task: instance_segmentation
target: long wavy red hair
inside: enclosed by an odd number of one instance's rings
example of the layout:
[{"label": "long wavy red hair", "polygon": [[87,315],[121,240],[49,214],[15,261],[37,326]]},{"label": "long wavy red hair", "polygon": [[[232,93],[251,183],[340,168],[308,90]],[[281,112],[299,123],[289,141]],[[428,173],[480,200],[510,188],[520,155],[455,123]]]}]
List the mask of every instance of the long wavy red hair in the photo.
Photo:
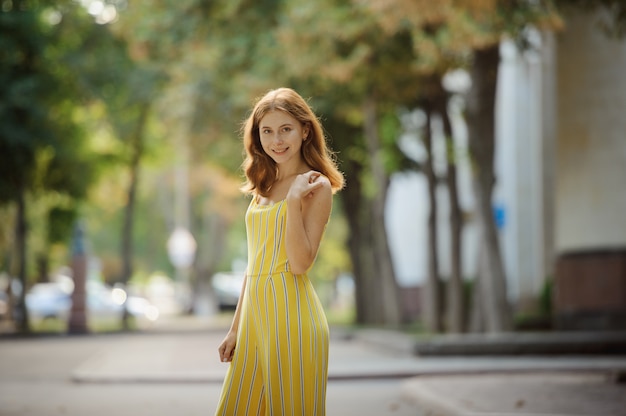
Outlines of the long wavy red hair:
[{"label": "long wavy red hair", "polygon": [[270,91],[258,100],[252,112],[243,125],[243,138],[246,156],[242,165],[247,179],[241,188],[244,192],[268,196],[269,192],[277,177],[278,167],[274,160],[265,153],[261,145],[259,131],[259,123],[266,114],[272,111],[282,111],[292,116],[304,126],[309,126],[309,133],[301,148],[302,156],[308,166],[328,177],[334,194],[344,187],[344,177],[338,169],[334,155],[327,145],[321,124],[317,117],[306,101],[295,91],[289,88],[280,88]]}]

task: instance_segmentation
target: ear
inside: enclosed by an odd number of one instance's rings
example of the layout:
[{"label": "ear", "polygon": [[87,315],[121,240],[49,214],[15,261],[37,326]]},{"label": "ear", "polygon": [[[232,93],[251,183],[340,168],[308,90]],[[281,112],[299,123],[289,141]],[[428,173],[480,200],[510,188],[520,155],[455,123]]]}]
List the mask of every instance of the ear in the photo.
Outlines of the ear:
[{"label": "ear", "polygon": [[305,123],[303,126],[303,141],[306,141],[309,137],[310,127],[308,123]]}]

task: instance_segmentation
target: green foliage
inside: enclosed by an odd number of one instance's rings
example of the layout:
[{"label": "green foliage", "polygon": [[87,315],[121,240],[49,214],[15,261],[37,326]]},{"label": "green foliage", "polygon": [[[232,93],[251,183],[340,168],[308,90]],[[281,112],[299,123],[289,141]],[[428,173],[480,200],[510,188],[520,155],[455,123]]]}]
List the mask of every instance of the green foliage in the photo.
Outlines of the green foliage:
[{"label": "green foliage", "polygon": [[[434,2],[410,0],[356,2],[340,0],[304,2],[289,0],[223,0],[107,1],[117,7],[118,21],[107,25],[98,25],[77,1],[3,0],[0,7],[0,206],[12,202],[19,192],[29,191],[34,204],[45,204],[49,243],[64,241],[76,213],[91,216],[88,228],[97,251],[115,268],[125,197],[120,190],[129,178],[118,171],[131,160],[138,121],[146,104],[154,116],[148,119],[145,135],[147,181],[139,188],[135,240],[139,269],[169,269],[162,236],[167,237],[172,183],[165,179],[176,160],[176,146],[182,139],[191,143],[191,170],[212,173],[208,166],[225,168],[234,182],[240,180],[241,146],[239,127],[254,99],[268,89],[284,85],[293,87],[310,99],[321,119],[349,184],[357,186],[355,199],[375,191],[370,176],[370,158],[363,139],[363,102],[366,97],[375,97],[379,108],[378,125],[386,173],[419,168],[397,148],[399,132],[398,107],[414,108],[434,80],[451,68],[469,66],[473,49],[498,42],[503,35],[522,39],[529,24],[543,28],[558,27],[559,21],[554,5],[574,4],[592,7],[596,2],[613,11],[614,22],[626,22],[623,0],[586,1],[484,2],[470,1]],[[329,267],[346,267],[345,234],[327,233],[330,240],[321,253]],[[195,217],[202,218],[205,202],[216,188],[205,180],[191,187]],[[241,254],[242,230],[229,231],[227,245],[233,258]],[[332,275],[332,270],[319,270],[324,275]]]},{"label": "green foliage", "polygon": [[94,178],[93,157],[86,147],[83,127],[76,123],[74,113],[80,95],[73,72],[62,64],[62,41],[58,32],[44,22],[41,17],[45,9],[36,3],[14,1],[11,8],[5,4],[0,14],[1,52],[3,64],[0,68],[0,143],[0,171],[0,202],[8,202],[25,190],[62,192],[74,198],[83,198],[89,185]]},{"label": "green foliage", "polygon": [[549,277],[545,279],[539,298],[539,312],[544,316],[551,316],[553,308],[553,299],[554,283],[553,278]]},{"label": "green foliage", "polygon": [[[27,201],[33,205],[33,209],[27,209],[31,228],[27,263],[34,263],[33,257],[61,251],[51,250],[49,244],[68,243],[72,223],[80,209],[80,203],[103,169],[116,159],[121,161],[130,157],[123,145],[112,153],[110,145],[102,154],[102,146],[93,144],[102,137],[103,128],[107,125],[124,140],[133,134],[141,104],[154,98],[156,87],[163,77],[151,68],[137,68],[128,55],[125,43],[114,36],[107,26],[97,25],[78,3],[71,1],[48,2],[3,1],[0,16],[0,151],[0,204],[10,203],[20,195],[27,194]],[[96,114],[105,107],[104,113]],[[100,101],[106,106],[97,106]]]},{"label": "green foliage", "polygon": [[15,200],[20,193],[33,182],[33,171],[36,159],[36,152],[39,147],[52,143],[54,136],[53,125],[47,117],[47,111],[54,83],[54,78],[48,69],[44,54],[46,36],[38,19],[38,11],[28,8],[26,2],[7,2],[0,13],[0,98],[0,204]]},{"label": "green foliage", "polygon": [[331,217],[325,231],[325,237],[322,241],[316,262],[311,272],[312,279],[322,282],[329,282],[333,283],[340,273],[351,270],[350,260],[345,250],[343,250],[342,243],[347,237],[348,229],[345,220],[340,214],[341,212],[340,207],[334,206]]},{"label": "green foliage", "polygon": [[49,223],[48,238],[48,243],[65,243],[68,235],[70,235],[77,216],[77,211],[74,209],[69,209],[57,206],[52,208],[49,212],[48,225]]}]

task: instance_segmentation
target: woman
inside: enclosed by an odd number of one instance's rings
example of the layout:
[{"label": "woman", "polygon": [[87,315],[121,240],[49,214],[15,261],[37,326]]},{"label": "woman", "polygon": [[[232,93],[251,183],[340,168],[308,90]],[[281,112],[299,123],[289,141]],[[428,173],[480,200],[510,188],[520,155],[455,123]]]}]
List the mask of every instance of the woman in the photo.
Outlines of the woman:
[{"label": "woman", "polygon": [[242,291],[230,329],[219,349],[221,361],[230,362],[216,415],[226,416],[241,415],[324,415],[328,364],[328,327],[324,312],[307,274],[314,262],[332,208],[332,194],[343,187],[343,179],[326,144],[321,125],[312,110],[300,95],[287,87],[269,92],[257,102],[244,127],[244,142],[246,153],[244,168],[247,180],[242,189],[252,197],[246,216],[248,247],[248,265]]}]

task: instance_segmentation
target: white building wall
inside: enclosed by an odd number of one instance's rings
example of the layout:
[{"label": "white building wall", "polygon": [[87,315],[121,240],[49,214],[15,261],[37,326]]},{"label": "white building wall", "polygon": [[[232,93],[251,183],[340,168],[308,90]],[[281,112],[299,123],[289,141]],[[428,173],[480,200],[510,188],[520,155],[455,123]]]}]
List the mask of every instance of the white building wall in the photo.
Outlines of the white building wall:
[{"label": "white building wall", "polygon": [[501,245],[508,282],[509,297],[513,300],[525,300],[533,297],[540,291],[545,275],[543,267],[543,196],[542,189],[544,168],[542,155],[541,60],[537,51],[529,50],[522,53],[511,41],[504,41],[501,46],[501,63],[499,73],[499,86],[497,98],[496,125],[496,158],[495,163],[497,182],[494,192],[494,205],[504,210],[505,216],[504,226],[500,229]]},{"label": "white building wall", "polygon": [[428,215],[427,188],[426,178],[422,175],[415,173],[395,174],[391,182],[388,195],[386,211],[386,226],[389,237],[389,243],[397,280],[401,286],[409,286],[420,285],[425,282],[427,270],[427,236],[426,227]]},{"label": "white building wall", "polygon": [[568,16],[567,34],[557,35],[558,45],[558,117],[559,121],[556,199],[556,250],[561,253],[569,251],[614,248],[626,246],[626,40],[610,39],[599,28],[595,19],[581,14]]},{"label": "white building wall", "polygon": [[[567,19],[567,35],[546,35],[535,38],[540,50],[521,53],[510,43],[503,42],[497,103],[496,184],[493,205],[504,210],[506,220],[500,230],[501,244],[510,298],[515,302],[535,297],[541,289],[545,278],[553,274],[555,254],[579,250],[621,248],[626,245],[626,71],[626,41],[607,38],[591,17],[573,15]],[[390,190],[388,228],[395,263],[402,286],[419,285],[426,281],[427,223],[428,201],[425,177],[413,175],[394,177]],[[467,278],[475,276],[478,236],[471,220],[473,207],[467,159],[462,162],[463,178],[461,188],[463,208],[469,212],[470,222],[464,230],[464,273]],[[440,226],[440,258],[442,275],[449,272],[448,203],[444,187],[438,194]],[[463,121],[453,118],[458,143],[466,149],[466,135]],[[423,160],[424,153],[417,138],[412,138],[412,152],[417,159]],[[398,204],[407,206],[399,210]]]}]

